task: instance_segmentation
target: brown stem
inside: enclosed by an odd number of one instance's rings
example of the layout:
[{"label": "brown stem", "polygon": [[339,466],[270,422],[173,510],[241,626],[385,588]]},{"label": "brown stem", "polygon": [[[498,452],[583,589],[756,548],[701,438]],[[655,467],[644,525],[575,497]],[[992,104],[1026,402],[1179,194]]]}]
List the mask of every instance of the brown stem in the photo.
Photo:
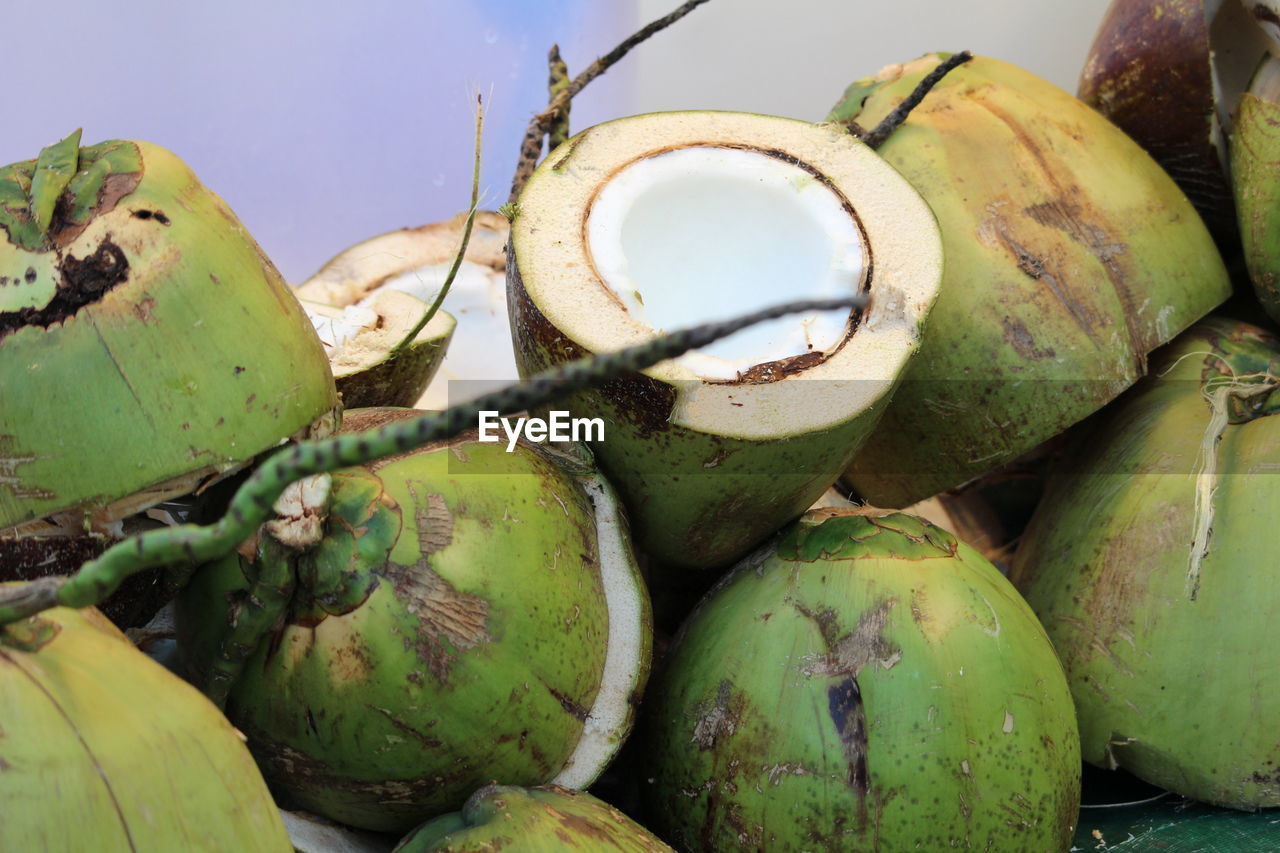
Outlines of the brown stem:
[{"label": "brown stem", "polygon": [[514,204],[532,172],[541,153],[543,140],[559,115],[566,111],[571,100],[588,84],[606,71],[635,47],[653,35],[671,25],[708,0],[689,0],[669,14],[650,23],[623,41],[609,53],[591,63],[586,69],[552,97],[546,109],[531,120],[521,145],[521,151],[508,200],[508,204]]},{"label": "brown stem", "polygon": [[910,113],[945,75],[955,68],[971,59],[973,55],[968,51],[962,51],[949,57],[929,72],[909,95],[875,127],[861,138],[870,148],[877,148],[906,120]]},{"label": "brown stem", "polygon": [[[548,87],[550,99],[554,100],[561,90],[566,89],[571,83],[567,65],[560,55],[558,45],[553,45],[548,53],[549,73]],[[554,119],[549,128],[547,148],[549,152],[568,139],[570,132],[569,118],[571,103],[566,103],[561,113]]]}]

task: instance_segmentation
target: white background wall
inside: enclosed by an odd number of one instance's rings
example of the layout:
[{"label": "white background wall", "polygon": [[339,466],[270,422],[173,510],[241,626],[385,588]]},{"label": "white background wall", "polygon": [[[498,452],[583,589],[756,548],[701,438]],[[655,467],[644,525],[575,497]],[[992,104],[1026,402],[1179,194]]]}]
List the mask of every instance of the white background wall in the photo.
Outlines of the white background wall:
[{"label": "white background wall", "polygon": [[[5,0],[4,76],[0,94],[0,164],[34,157],[40,148],[82,125],[86,143],[112,138],[143,138],[173,149],[229,202],[289,278],[299,282],[340,249],[380,232],[448,217],[467,204],[472,92],[482,91],[490,104],[483,179],[488,207],[505,200],[521,134],[530,114],[545,104],[545,49],[558,40],[574,73],[640,25],[678,6],[678,0],[225,0],[214,3],[176,3],[171,0]],[[818,119],[854,78],[929,51],[969,49],[1017,62],[1071,90],[1107,0],[714,0],[640,48],[575,102],[574,127],[636,112],[686,108],[738,109]]]}]

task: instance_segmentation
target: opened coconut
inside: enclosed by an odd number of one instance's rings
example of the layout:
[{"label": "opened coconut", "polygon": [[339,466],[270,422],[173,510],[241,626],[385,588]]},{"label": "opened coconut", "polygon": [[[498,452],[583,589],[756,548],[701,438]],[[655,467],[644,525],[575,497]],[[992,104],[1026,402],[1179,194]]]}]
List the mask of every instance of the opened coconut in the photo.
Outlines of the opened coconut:
[{"label": "opened coconut", "polygon": [[1239,96],[1266,48],[1266,40],[1245,7],[1264,4],[1237,0],[1113,0],[1101,23],[1081,75],[1078,96],[1133,138],[1163,167],[1189,197],[1226,253],[1235,252],[1238,244],[1229,165],[1229,139]]},{"label": "opened coconut", "polygon": [[639,547],[667,565],[707,568],[728,564],[810,505],[831,484],[875,424],[918,342],[941,275],[940,239],[933,218],[917,193],[872,150],[840,128],[750,114],[686,112],[633,116],[582,131],[549,155],[523,188],[511,232],[508,293],[518,365],[524,375],[592,353],[609,352],[650,339],[661,331],[732,315],[791,298],[869,293],[869,310],[787,317],[575,397],[565,407],[576,415],[602,418],[604,438],[592,445],[602,469],[618,488],[629,511]]},{"label": "opened coconut", "polygon": [[[430,332],[423,330],[423,337],[434,341],[435,362],[401,369],[401,376],[414,375],[414,383],[402,382],[394,393],[383,393],[376,403],[369,395],[348,406],[399,405],[438,410],[477,396],[495,381],[508,382],[518,378],[512,348],[505,293],[507,219],[494,212],[478,210],[463,258]],[[366,240],[337,255],[297,289],[321,331],[334,325],[323,316],[344,317],[332,336],[336,343],[351,325],[378,328],[378,316],[410,316],[416,319],[426,309],[402,307],[393,312],[379,311],[376,304],[392,292],[429,304],[435,300],[454,262],[463,237],[466,217],[461,215],[450,220],[391,232]],[[368,364],[380,363],[372,354],[378,347],[358,346]],[[342,391],[344,370],[335,370]],[[380,347],[385,360],[387,345]]]}]

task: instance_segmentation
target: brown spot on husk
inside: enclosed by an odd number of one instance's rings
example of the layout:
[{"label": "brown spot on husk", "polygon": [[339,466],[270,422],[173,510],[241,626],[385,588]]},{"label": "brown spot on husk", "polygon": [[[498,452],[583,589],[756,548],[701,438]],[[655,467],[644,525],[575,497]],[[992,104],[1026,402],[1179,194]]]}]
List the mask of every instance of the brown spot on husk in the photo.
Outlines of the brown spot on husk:
[{"label": "brown spot on husk", "polygon": [[732,736],[736,730],[738,719],[738,709],[732,707],[732,684],[727,678],[719,682],[716,700],[699,711],[691,739],[703,751],[711,749],[715,746],[717,739],[722,736]]},{"label": "brown spot on husk", "polygon": [[1030,332],[1022,322],[1014,318],[1007,316],[1003,318],[1004,338],[1014,349],[1019,355],[1031,360],[1039,360],[1055,357],[1056,353],[1052,347],[1040,348]]},{"label": "brown spot on husk", "polygon": [[567,694],[554,688],[542,681],[543,685],[567,713],[583,724],[589,715],[590,709]]},{"label": "brown spot on husk", "polygon": [[387,563],[379,572],[392,584],[398,599],[419,621],[416,637],[405,639],[406,645],[414,648],[420,658],[440,684],[446,683],[451,665],[460,652],[474,648],[491,640],[487,631],[488,601],[480,597],[460,592],[433,570],[425,558],[409,568]]},{"label": "brown spot on husk", "polygon": [[6,489],[17,501],[33,500],[49,500],[55,498],[56,494],[42,487],[31,484],[17,471],[19,467],[37,460],[38,456],[23,451],[16,446],[16,436],[4,434],[0,436],[0,489]]},{"label": "brown spot on husk", "polygon": [[81,260],[69,255],[61,259],[60,271],[63,278],[58,282],[55,296],[43,308],[25,308],[11,312],[0,312],[0,340],[17,329],[29,326],[45,328],[75,315],[82,307],[99,301],[103,295],[128,279],[129,263],[122,250],[107,236],[99,245],[95,252]]},{"label": "brown spot on husk", "polygon": [[452,543],[453,517],[442,494],[435,493],[427,494],[424,499],[420,499],[411,482],[408,486],[417,507],[415,511],[415,519],[420,553],[425,556],[438,552]]}]

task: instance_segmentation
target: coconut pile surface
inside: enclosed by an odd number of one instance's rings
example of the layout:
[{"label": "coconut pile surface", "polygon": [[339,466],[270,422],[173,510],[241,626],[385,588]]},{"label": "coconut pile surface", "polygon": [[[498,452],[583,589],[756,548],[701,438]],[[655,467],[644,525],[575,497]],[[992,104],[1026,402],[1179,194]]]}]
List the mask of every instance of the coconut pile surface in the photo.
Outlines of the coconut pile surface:
[{"label": "coconut pile surface", "polygon": [[[356,242],[291,290],[227,208],[173,154],[143,142],[62,140],[0,175],[0,567],[29,582],[0,588],[0,772],[0,849],[141,849],[789,851],[986,849],[1010,853],[1131,848],[1147,832],[1124,802],[1161,797],[1163,830],[1203,819],[1233,851],[1280,849],[1279,667],[1265,641],[1280,612],[1264,530],[1280,508],[1273,470],[1280,466],[1280,290],[1280,52],[1271,0],[1113,0],[1083,72],[1079,99],[996,58],[929,54],[854,81],[820,123],[740,112],[688,111],[622,117],[569,133],[566,71],[552,53],[552,106],[532,127],[555,144],[517,169],[516,191],[501,213],[478,211],[464,251],[465,215]],[[92,609],[143,566],[171,610],[131,637],[174,671],[150,662]],[[798,300],[823,301],[720,337],[682,332]],[[551,370],[563,374],[491,397],[485,412],[449,406]],[[91,559],[74,577],[48,576],[51,554]],[[557,415],[587,430],[581,442],[548,435]],[[1106,801],[1133,821],[1096,819],[1088,806]]]}]

